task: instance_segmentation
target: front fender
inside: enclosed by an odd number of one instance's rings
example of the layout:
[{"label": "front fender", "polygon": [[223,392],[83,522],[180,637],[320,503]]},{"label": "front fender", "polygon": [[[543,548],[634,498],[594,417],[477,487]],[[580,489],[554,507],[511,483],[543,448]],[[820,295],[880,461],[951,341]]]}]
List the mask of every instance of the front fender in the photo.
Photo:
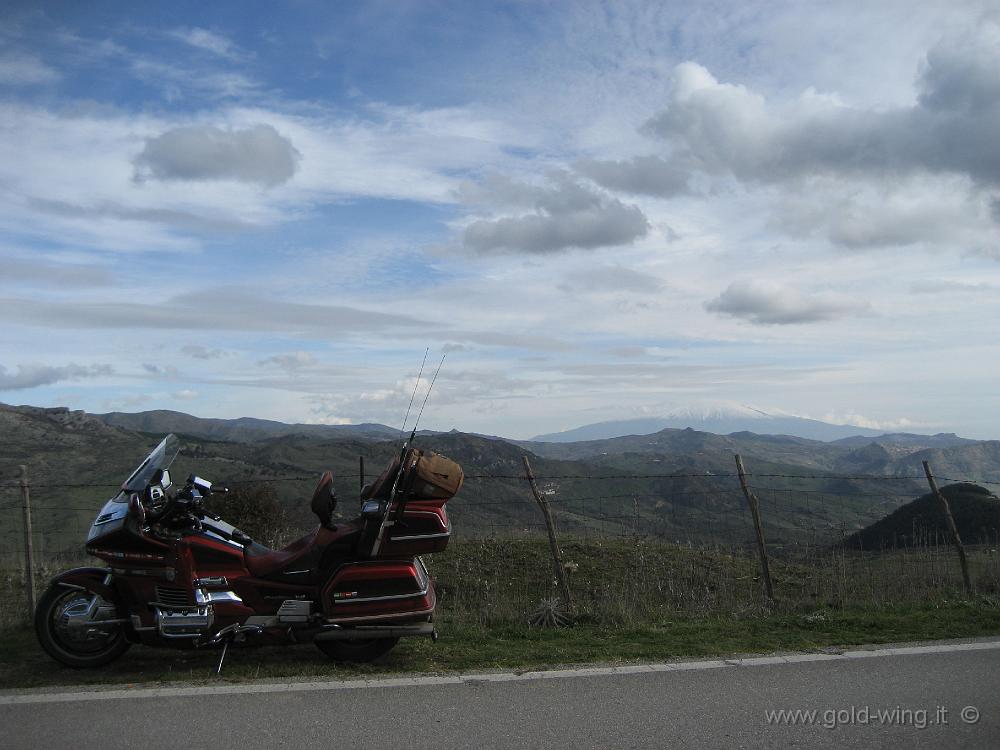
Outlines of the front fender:
[{"label": "front fender", "polygon": [[113,587],[106,582],[111,574],[111,570],[107,568],[87,567],[80,567],[61,572],[50,580],[50,587],[65,587],[83,589],[95,593],[108,602],[115,602],[119,599]]}]

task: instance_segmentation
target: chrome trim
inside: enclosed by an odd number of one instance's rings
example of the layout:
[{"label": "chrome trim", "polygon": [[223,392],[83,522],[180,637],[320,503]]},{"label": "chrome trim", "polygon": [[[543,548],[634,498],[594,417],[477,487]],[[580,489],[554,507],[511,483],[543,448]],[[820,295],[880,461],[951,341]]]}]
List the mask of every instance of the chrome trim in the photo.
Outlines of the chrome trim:
[{"label": "chrome trim", "polygon": [[304,570],[284,571],[283,570],[282,575],[291,575],[307,573],[313,572],[309,569],[302,569]]},{"label": "chrome trim", "polygon": [[208,600],[211,602],[230,602],[241,603],[244,601],[234,591],[221,591],[219,592],[207,592]]},{"label": "chrome trim", "polygon": [[426,591],[429,586],[430,576],[422,559],[418,556],[414,558],[419,578],[424,589]]},{"label": "chrome trim", "polygon": [[[438,538],[450,536],[452,529],[450,517],[447,522],[445,532],[437,532],[433,534],[410,535],[398,536],[389,535],[389,541],[406,541]],[[408,515],[417,516],[431,516],[440,521],[440,515],[431,511],[410,511]]]},{"label": "chrome trim", "polygon": [[334,604],[347,604],[398,600],[426,596],[430,587],[426,572],[421,570],[422,562],[420,567],[415,566],[418,574],[418,582],[423,588],[415,592],[401,594],[370,597],[352,597],[344,599],[336,599],[331,594],[331,599]]},{"label": "chrome trim", "polygon": [[195,591],[195,600],[197,604],[207,604],[215,602],[231,602],[242,603],[242,599],[238,595],[231,591],[224,591],[206,592],[198,587]]},{"label": "chrome trim", "polygon": [[402,612],[391,613],[380,615],[375,615],[359,616],[343,618],[329,618],[326,622],[333,624],[361,621],[365,620],[369,621],[378,620],[397,619],[421,616],[432,614],[434,610],[433,606],[427,609]]},{"label": "chrome trim", "polygon": [[232,638],[233,640],[244,641],[247,633],[255,634],[259,634],[263,632],[263,628],[257,625],[249,625],[236,623],[228,626],[217,632],[207,641],[205,645],[215,645],[221,642],[227,638]]},{"label": "chrome trim", "polygon": [[446,537],[450,537],[451,531],[442,532],[430,534],[399,536],[394,536],[390,537],[390,542],[395,542],[417,540],[426,540]]},{"label": "chrome trim", "polygon": [[211,577],[199,578],[194,580],[194,586],[217,586],[224,587],[229,585],[227,578],[224,576],[215,576]]},{"label": "chrome trim", "polygon": [[430,622],[424,622],[415,624],[401,625],[360,625],[348,628],[342,628],[338,627],[324,630],[314,636],[316,641],[335,640],[355,640],[368,638],[418,636],[434,637],[434,625]]},{"label": "chrome trim", "polygon": [[[170,608],[154,607],[157,628],[160,636],[167,639],[195,639],[200,638],[204,635],[204,631],[211,627],[214,620],[214,613],[211,605],[183,608]],[[182,632],[169,632],[172,628]]]},{"label": "chrome trim", "polygon": [[404,511],[404,519],[405,515],[416,516],[432,516],[440,520],[440,515],[432,511],[412,510],[410,511]]}]

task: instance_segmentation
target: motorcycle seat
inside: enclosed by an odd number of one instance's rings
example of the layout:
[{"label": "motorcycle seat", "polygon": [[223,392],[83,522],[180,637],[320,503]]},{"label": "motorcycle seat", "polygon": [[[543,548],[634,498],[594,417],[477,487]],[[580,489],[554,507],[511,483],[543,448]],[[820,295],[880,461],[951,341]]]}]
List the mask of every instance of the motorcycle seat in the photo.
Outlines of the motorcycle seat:
[{"label": "motorcycle seat", "polygon": [[260,544],[254,543],[245,547],[245,560],[248,570],[256,577],[266,577],[287,567],[307,556],[314,550],[316,538],[321,526],[280,550],[273,550]]},{"label": "motorcycle seat", "polygon": [[256,578],[276,578],[290,582],[310,582],[339,559],[345,559],[353,553],[360,530],[354,524],[344,524],[335,529],[320,526],[279,550],[273,550],[256,543],[245,546],[244,560],[249,572]]},{"label": "motorcycle seat", "polygon": [[349,523],[339,527],[332,523],[332,514],[336,506],[336,498],[333,488],[333,474],[327,470],[321,477],[312,497],[310,507],[321,523],[316,529],[293,542],[280,550],[273,550],[255,543],[245,548],[245,562],[251,574],[259,578],[275,577],[290,582],[307,582],[316,578],[322,568],[326,567],[337,558],[345,558],[355,547],[358,530]]}]

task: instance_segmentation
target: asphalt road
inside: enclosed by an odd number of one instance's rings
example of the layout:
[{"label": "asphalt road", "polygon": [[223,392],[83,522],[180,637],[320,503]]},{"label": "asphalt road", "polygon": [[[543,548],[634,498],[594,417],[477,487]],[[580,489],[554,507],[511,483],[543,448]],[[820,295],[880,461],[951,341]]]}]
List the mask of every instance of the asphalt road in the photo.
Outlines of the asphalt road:
[{"label": "asphalt road", "polygon": [[[726,748],[730,747],[861,748],[1000,748],[1000,641],[978,641],[960,645],[850,651],[841,655],[814,655],[681,663],[540,673],[509,673],[325,683],[227,685],[141,690],[0,693],[0,745],[7,748],[87,748],[145,750],[192,748],[405,748],[409,750],[459,748]],[[769,719],[768,711],[816,711],[794,726],[792,715]]]}]

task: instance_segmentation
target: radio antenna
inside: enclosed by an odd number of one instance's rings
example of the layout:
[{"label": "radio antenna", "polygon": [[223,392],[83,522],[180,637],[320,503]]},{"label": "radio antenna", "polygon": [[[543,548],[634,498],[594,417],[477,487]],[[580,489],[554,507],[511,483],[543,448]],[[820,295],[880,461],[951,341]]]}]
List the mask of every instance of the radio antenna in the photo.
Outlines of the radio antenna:
[{"label": "radio antenna", "polygon": [[426,393],[420,410],[415,421],[411,435],[410,442],[412,443],[420,420],[432,389],[446,357],[446,352],[442,357],[436,370]]},{"label": "radio antenna", "polygon": [[400,429],[400,438],[405,434],[405,427],[419,384],[429,351],[429,347],[425,348],[425,352],[411,396],[404,418],[403,423]]},{"label": "radio antenna", "polygon": [[[420,411],[417,416],[408,440],[403,443],[398,461],[398,468],[390,491],[383,510],[381,508],[382,520],[372,547],[371,556],[375,558],[381,548],[386,528],[397,522],[390,519],[390,513],[394,500],[397,504],[396,516],[401,519],[405,501],[405,490],[400,484],[406,469],[407,454],[414,441],[418,424],[446,355],[443,355],[426,393]],[[405,416],[401,435],[405,433],[405,425],[412,406],[429,350],[429,346],[425,351],[424,357],[413,393]],[[412,484],[412,476],[409,483]]]}]

